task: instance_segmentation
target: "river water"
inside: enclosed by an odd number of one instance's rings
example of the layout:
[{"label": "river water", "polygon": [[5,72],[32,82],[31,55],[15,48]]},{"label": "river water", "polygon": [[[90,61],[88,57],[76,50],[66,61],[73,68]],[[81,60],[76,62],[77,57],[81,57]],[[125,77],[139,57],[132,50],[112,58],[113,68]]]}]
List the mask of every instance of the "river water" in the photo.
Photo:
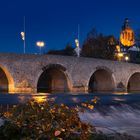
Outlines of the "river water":
[{"label": "river water", "polygon": [[34,99],[38,101],[44,101],[46,100],[51,101],[57,104],[59,104],[63,103],[67,105],[72,107],[75,106],[81,106],[81,103],[86,102],[90,103],[93,98],[98,97],[99,99],[96,105],[95,104],[95,109],[91,111],[92,110],[85,109],[85,113],[79,113],[81,119],[94,125],[99,130],[103,131],[107,133],[114,132],[119,132],[123,133],[125,132],[136,137],[140,140],[140,94],[132,93],[117,94],[119,93],[114,94],[104,93],[105,94],[100,93],[88,94],[74,94],[70,93],[68,94],[65,93],[61,94],[0,94],[0,105],[3,106],[11,105],[16,104],[23,103],[30,99]]}]

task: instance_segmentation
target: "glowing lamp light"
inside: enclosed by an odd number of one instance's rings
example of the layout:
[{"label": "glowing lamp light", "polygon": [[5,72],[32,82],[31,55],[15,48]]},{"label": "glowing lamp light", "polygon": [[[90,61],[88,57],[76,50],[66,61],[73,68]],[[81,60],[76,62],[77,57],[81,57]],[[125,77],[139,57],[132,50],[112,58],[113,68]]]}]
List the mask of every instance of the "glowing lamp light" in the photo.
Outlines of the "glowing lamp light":
[{"label": "glowing lamp light", "polygon": [[80,40],[76,39],[75,40],[76,47],[79,47],[79,41]]},{"label": "glowing lamp light", "polygon": [[128,61],[129,61],[129,57],[127,56],[125,56],[125,60]]},{"label": "glowing lamp light", "polygon": [[47,99],[47,97],[43,96],[32,96],[32,100],[33,98],[37,103],[41,103],[46,101]]},{"label": "glowing lamp light", "polygon": [[38,41],[37,43],[36,41],[36,47],[37,45],[40,49],[40,55],[41,53],[41,47],[42,49],[45,45],[46,44],[42,41]]},{"label": "glowing lamp light", "polygon": [[36,45],[39,47],[44,47],[45,45],[46,44],[42,41],[38,41],[37,43],[36,41]]},{"label": "glowing lamp light", "polygon": [[22,40],[25,40],[25,34],[26,33],[22,32],[21,33]]}]

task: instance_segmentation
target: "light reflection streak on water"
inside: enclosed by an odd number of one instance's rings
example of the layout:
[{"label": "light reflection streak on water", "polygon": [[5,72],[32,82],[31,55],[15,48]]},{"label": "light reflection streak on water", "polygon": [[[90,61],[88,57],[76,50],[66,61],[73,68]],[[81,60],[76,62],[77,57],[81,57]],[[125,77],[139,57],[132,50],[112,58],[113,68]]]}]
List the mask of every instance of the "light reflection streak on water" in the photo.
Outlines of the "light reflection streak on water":
[{"label": "light reflection streak on water", "polygon": [[78,98],[74,97],[73,96],[72,101],[75,103],[79,103],[80,101]]},{"label": "light reflection streak on water", "polygon": [[124,92],[113,92],[113,94],[118,95],[127,95],[132,93]]},{"label": "light reflection streak on water", "polygon": [[48,98],[48,95],[50,94],[44,93],[39,93],[37,94],[32,94],[22,95],[18,95],[18,99],[19,103],[24,103],[28,101],[29,100],[33,100],[39,103],[44,102],[50,100],[48,101],[55,100],[55,99]]},{"label": "light reflection streak on water", "polygon": [[112,99],[115,101],[120,101],[121,102],[126,101],[126,99],[121,97],[113,97]]},{"label": "light reflection streak on water", "polygon": [[47,101],[47,96],[32,96],[32,98],[30,98],[39,103]]}]

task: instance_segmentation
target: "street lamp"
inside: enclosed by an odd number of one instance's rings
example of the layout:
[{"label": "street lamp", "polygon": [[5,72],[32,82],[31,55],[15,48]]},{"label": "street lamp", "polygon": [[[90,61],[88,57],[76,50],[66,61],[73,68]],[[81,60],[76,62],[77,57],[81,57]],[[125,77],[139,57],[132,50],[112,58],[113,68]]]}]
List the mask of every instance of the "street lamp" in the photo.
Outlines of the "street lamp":
[{"label": "street lamp", "polygon": [[80,40],[76,39],[75,40],[76,47],[79,47],[79,41]]},{"label": "street lamp", "polygon": [[40,49],[40,53],[41,55],[41,50],[45,45],[46,44],[42,41],[38,41],[37,43],[36,41],[36,47],[37,45]]},{"label": "street lamp", "polygon": [[79,41],[78,39],[75,39],[76,48],[74,49],[77,55],[77,57],[80,57],[80,53],[81,51]]},{"label": "street lamp", "polygon": [[125,56],[125,61],[129,61],[129,57],[127,56]]}]

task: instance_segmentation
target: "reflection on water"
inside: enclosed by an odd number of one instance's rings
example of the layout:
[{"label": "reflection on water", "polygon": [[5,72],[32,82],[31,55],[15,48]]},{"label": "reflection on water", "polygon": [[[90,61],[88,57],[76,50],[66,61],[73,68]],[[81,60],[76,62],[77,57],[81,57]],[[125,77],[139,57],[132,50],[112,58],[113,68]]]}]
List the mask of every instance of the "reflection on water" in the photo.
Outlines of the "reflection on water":
[{"label": "reflection on water", "polygon": [[140,94],[128,94],[124,93],[120,95],[120,93],[118,94],[98,94],[100,93],[92,94],[69,94],[64,93],[60,94],[0,94],[0,105],[10,105],[24,103],[28,101],[29,99],[33,99],[37,101],[38,102],[47,101],[59,104],[63,103],[71,107],[79,105],[80,107],[81,103],[82,103],[86,101],[90,102],[95,96],[99,98],[101,98],[100,99],[96,105],[94,111],[91,111],[87,110],[83,113],[79,113],[80,116],[83,121],[86,121],[91,123],[95,126],[100,130],[107,131],[114,130],[118,132],[126,132],[139,138],[140,138]]},{"label": "reflection on water", "polygon": [[32,99],[39,103],[44,102],[47,100],[47,96],[32,96]]},{"label": "reflection on water", "polygon": [[122,100],[122,102],[126,101],[126,99],[121,97],[114,97],[112,99],[115,101],[117,101],[121,102]]},{"label": "reflection on water", "polygon": [[130,94],[132,93],[124,92],[113,92],[113,94],[118,95],[125,95]]},{"label": "reflection on water", "polygon": [[35,94],[23,95],[19,95],[17,96],[19,104],[20,103],[24,103],[28,101],[29,100],[33,100],[39,103],[47,101],[55,101],[55,98],[48,97],[49,94],[43,93],[39,93],[41,94]]}]

